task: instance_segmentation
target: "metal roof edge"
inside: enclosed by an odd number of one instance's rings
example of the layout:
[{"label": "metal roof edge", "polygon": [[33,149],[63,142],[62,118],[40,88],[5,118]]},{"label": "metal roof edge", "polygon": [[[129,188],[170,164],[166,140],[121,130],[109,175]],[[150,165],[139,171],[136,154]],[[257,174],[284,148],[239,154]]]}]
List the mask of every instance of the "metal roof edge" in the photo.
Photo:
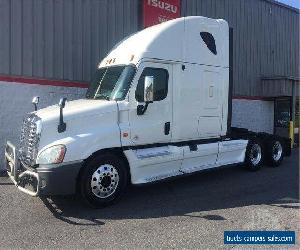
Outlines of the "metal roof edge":
[{"label": "metal roof edge", "polygon": [[269,2],[269,3],[283,7],[298,13],[298,14],[300,13],[300,9],[297,8],[283,3],[279,2],[275,0],[260,0],[262,1]]}]

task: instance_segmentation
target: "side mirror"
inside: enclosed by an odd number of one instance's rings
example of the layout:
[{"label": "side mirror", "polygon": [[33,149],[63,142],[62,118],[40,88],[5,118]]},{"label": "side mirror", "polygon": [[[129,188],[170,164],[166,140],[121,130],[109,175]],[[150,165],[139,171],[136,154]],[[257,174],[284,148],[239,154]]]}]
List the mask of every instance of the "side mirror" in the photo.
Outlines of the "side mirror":
[{"label": "side mirror", "polygon": [[37,111],[37,106],[39,102],[39,98],[41,98],[39,96],[35,96],[34,98],[33,96],[32,103],[34,106],[34,110]]},{"label": "side mirror", "polygon": [[59,106],[60,108],[64,108],[65,107],[65,103],[67,100],[67,98],[61,98],[59,102]]},{"label": "side mirror", "polygon": [[144,99],[145,105],[138,105],[137,108],[137,115],[143,115],[146,111],[148,107],[149,103],[152,103],[154,99],[154,77],[152,76],[145,76],[144,81]]},{"label": "side mirror", "polygon": [[154,96],[153,91],[154,93],[154,77],[152,76],[145,76],[144,81],[144,101],[149,103],[153,102]]}]

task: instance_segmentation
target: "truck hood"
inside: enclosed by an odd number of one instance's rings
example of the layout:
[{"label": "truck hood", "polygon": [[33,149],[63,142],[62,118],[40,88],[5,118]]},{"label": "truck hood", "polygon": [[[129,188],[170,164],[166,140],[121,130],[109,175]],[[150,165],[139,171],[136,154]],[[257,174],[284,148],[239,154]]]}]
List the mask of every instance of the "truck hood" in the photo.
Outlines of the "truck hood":
[{"label": "truck hood", "polygon": [[[75,118],[78,119],[86,116],[101,115],[105,113],[117,112],[117,105],[115,101],[100,100],[82,99],[72,101],[67,101],[63,110],[63,115],[65,121],[71,120]],[[58,120],[59,116],[60,108],[57,103],[57,105],[50,106],[46,108],[36,111],[36,115],[40,117],[44,122],[55,120],[53,119]]]}]

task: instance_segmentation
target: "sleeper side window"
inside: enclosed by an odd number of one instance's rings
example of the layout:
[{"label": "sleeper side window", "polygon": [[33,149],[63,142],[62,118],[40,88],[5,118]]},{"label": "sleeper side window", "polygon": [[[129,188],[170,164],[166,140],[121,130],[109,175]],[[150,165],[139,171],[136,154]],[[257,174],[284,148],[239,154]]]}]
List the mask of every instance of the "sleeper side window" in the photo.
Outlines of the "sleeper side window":
[{"label": "sleeper side window", "polygon": [[200,35],[203,41],[206,45],[209,50],[215,55],[217,55],[217,52],[215,40],[212,34],[208,32],[200,32]]},{"label": "sleeper side window", "polygon": [[137,88],[136,87],[135,97],[138,102],[144,102],[144,82],[145,76],[153,76],[154,80],[154,92],[153,90],[154,96],[154,101],[159,101],[165,99],[167,95],[168,91],[168,79],[169,77],[168,72],[166,69],[158,68],[154,68],[146,67],[143,71],[138,81]]}]

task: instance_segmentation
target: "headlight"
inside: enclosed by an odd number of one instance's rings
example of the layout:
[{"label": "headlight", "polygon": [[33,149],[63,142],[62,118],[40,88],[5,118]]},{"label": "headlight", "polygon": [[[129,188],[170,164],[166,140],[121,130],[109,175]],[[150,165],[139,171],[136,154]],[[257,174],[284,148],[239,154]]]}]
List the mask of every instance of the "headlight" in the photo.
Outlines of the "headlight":
[{"label": "headlight", "polygon": [[55,164],[60,163],[63,161],[66,151],[66,147],[63,145],[55,145],[44,150],[38,155],[36,164]]}]

